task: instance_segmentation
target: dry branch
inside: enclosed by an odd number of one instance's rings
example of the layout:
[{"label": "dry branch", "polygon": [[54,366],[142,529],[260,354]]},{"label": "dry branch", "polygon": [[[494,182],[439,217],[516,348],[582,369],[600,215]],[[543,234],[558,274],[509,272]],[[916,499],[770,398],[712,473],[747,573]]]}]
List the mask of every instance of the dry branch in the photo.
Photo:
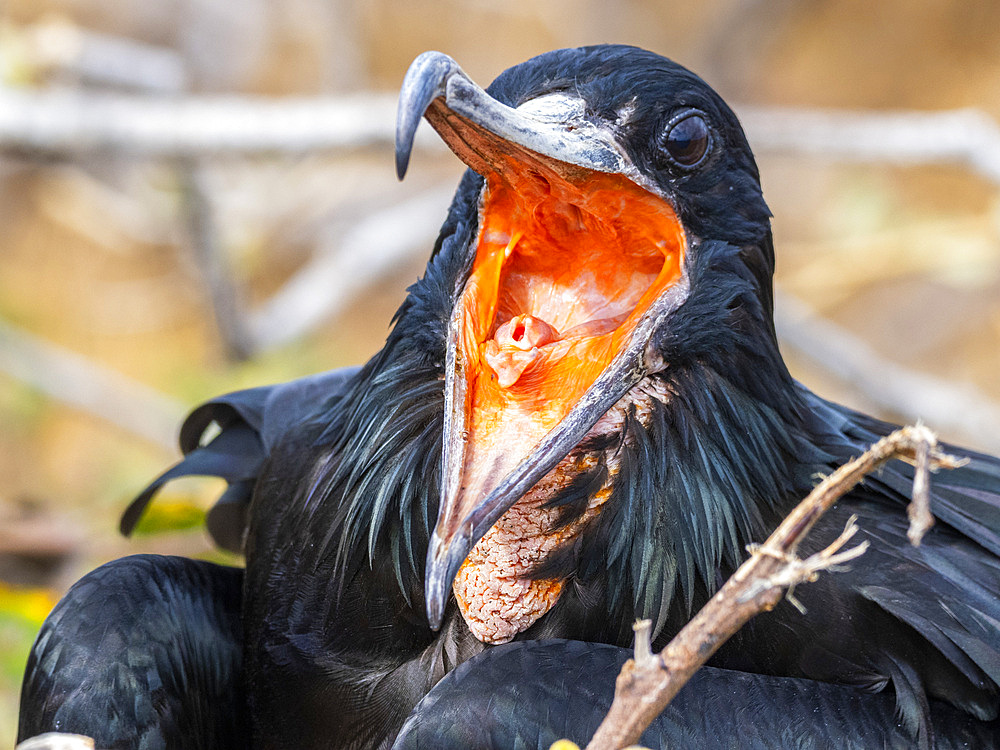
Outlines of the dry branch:
[{"label": "dry branch", "polygon": [[453,192],[451,186],[424,192],[405,202],[373,213],[360,220],[336,242],[318,250],[311,261],[304,266],[249,319],[252,346],[265,350],[285,343],[305,334],[342,311],[356,296],[398,270],[411,258],[426,255]]},{"label": "dry branch", "polygon": [[755,152],[787,152],[855,162],[884,162],[907,166],[926,164],[962,164],[996,184],[1000,184],[1000,128],[990,116],[976,109],[964,109],[929,112],[908,111],[883,113],[775,108],[739,107],[738,111]]},{"label": "dry branch", "polygon": [[49,396],[103,419],[170,451],[176,450],[176,429],[187,408],[168,397],[80,355],[39,339],[0,320],[0,371],[23,382]]},{"label": "dry branch", "polygon": [[226,154],[297,154],[334,151],[389,144],[393,142],[396,96],[374,94],[323,98],[291,98],[277,99],[213,96],[163,97],[103,94],[70,89],[20,90],[0,87],[0,147],[48,155],[83,155],[106,153],[178,158]]},{"label": "dry branch", "polygon": [[614,702],[586,750],[615,750],[638,740],[645,728],[660,713],[694,673],[733,634],[754,615],[774,608],[789,587],[814,580],[819,572],[863,554],[867,541],[845,551],[840,551],[857,530],[852,519],[842,535],[826,548],[804,560],[796,558],[797,547],[818,519],[846,492],[888,460],[901,458],[916,462],[919,485],[915,482],[913,503],[927,508],[927,471],[938,468],[954,468],[963,462],[937,451],[935,434],[923,426],[901,428],[874,444],[871,448],[824,479],[788,516],[763,545],[752,547],[750,557],[658,656],[649,655],[649,629],[637,628],[636,657],[625,664],[617,680]]},{"label": "dry branch", "polygon": [[815,313],[794,297],[776,292],[775,323],[780,341],[849,385],[864,397],[882,409],[898,415],[905,420],[921,420],[949,433],[959,433],[981,449],[994,452],[1000,451],[997,428],[1000,423],[1000,407],[971,385],[960,385],[911,370],[881,356],[865,341]]},{"label": "dry branch", "polygon": [[[277,99],[212,96],[165,97],[103,94],[70,89],[24,90],[0,87],[0,146],[48,154],[80,154],[108,151],[166,157],[187,157],[212,154],[299,153],[393,144],[396,95],[370,93],[351,96]],[[1000,185],[1000,128],[986,113],[972,109],[931,112],[850,112],[737,106],[755,152],[787,152],[853,161],[907,164],[961,163]],[[419,145],[444,148],[424,130]]]}]

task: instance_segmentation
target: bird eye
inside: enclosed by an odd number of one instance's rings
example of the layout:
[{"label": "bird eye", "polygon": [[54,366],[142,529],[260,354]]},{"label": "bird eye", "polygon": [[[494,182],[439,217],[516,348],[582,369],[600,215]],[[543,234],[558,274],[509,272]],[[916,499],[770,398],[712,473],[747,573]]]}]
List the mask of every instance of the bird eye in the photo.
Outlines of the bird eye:
[{"label": "bird eye", "polygon": [[712,145],[712,135],[704,116],[694,112],[686,112],[672,119],[668,124],[661,138],[661,147],[673,163],[685,169],[691,169],[702,163],[708,154]]}]

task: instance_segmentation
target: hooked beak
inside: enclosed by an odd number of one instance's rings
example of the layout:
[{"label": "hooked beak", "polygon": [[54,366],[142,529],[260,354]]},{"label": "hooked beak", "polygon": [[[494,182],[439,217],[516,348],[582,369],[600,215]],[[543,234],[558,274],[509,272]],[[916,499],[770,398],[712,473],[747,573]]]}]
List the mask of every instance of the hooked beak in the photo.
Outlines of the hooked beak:
[{"label": "hooked beak", "polygon": [[[403,179],[407,170],[417,127],[422,116],[426,118],[454,152],[475,171],[484,176],[499,167],[494,149],[521,147],[564,167],[625,174],[638,181],[645,181],[612,139],[582,118],[582,100],[576,99],[576,109],[570,104],[561,112],[536,114],[509,107],[496,100],[471,80],[451,57],[431,50],[418,56],[410,66],[401,88],[397,113],[396,138],[396,168],[398,179]],[[473,133],[479,137],[466,138]]]},{"label": "hooked beak", "polygon": [[504,514],[577,447],[603,416],[647,375],[665,366],[648,343],[659,322],[687,299],[688,283],[682,267],[688,241],[670,202],[636,168],[616,142],[611,127],[588,117],[583,100],[563,92],[542,96],[515,108],[503,105],[470,80],[452,58],[427,51],[414,61],[402,85],[397,119],[396,162],[398,177],[405,175],[418,122],[424,116],[459,157],[487,180],[480,205],[480,229],[469,277],[462,280],[449,329],[446,369],[443,477],[439,515],[427,552],[425,587],[427,614],[432,628],[440,628],[453,580],[474,546]]}]

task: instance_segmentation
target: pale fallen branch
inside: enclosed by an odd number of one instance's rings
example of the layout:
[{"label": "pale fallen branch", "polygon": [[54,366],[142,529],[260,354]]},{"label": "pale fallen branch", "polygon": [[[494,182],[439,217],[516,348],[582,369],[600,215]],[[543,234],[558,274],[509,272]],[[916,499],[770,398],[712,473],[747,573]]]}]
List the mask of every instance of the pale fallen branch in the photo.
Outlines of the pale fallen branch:
[{"label": "pale fallen branch", "polygon": [[177,426],[187,410],[183,405],[156,391],[81,355],[45,341],[0,320],[0,371],[62,402],[103,419],[168,450],[175,451]]},{"label": "pale fallen branch", "polygon": [[[177,158],[230,154],[299,154],[347,150],[393,143],[396,95],[366,94],[339,97],[274,99],[230,96],[164,97],[106,94],[70,89],[24,90],[0,87],[0,147],[47,155],[76,155],[111,154]],[[420,143],[426,147],[428,133],[424,133]]]},{"label": "pale fallen branch", "polygon": [[292,276],[266,303],[252,313],[249,320],[250,339],[255,349],[268,349],[285,343],[307,333],[340,312],[361,293],[396,271],[410,259],[425,255],[438,230],[454,189],[431,189],[403,203],[377,211],[363,218],[341,237],[317,251],[313,259]]},{"label": "pale fallen branch", "polygon": [[1000,422],[1000,407],[972,385],[957,384],[906,368],[881,356],[864,340],[815,313],[806,305],[790,295],[776,291],[775,324],[780,341],[845,383],[875,405],[906,420],[921,420],[945,432],[959,434],[982,450],[1000,452],[997,426]]},{"label": "pale fallen branch", "polygon": [[1000,127],[987,113],[974,109],[964,109],[924,112],[915,111],[869,112],[747,107],[737,108],[755,153],[784,152],[855,162],[877,162],[911,166],[929,164],[959,164],[969,168],[996,184],[1000,184]]},{"label": "pale fallen branch", "polygon": [[[927,471],[940,468],[955,468],[964,462],[939,451],[934,433],[920,425],[897,430],[821,481],[762,545],[751,547],[751,555],[712,598],[657,656],[650,653],[648,625],[636,628],[636,658],[627,661],[617,679],[614,702],[586,750],[615,750],[634,742],[703,663],[752,616],[776,606],[788,588],[814,580],[820,571],[827,570],[862,555],[868,542],[843,550],[857,529],[852,520],[842,534],[825,549],[801,561],[796,555],[797,547],[823,513],[866,476],[891,459],[900,458],[917,463],[913,502],[917,507],[916,515],[922,515],[928,504]],[[920,528],[910,531],[919,542]]]}]

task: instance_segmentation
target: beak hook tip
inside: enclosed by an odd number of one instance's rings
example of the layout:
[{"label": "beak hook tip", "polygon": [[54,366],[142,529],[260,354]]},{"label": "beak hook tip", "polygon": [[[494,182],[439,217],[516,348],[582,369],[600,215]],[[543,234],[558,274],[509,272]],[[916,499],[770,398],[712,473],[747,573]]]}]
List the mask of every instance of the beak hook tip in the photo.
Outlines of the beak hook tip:
[{"label": "beak hook tip", "polygon": [[444,95],[448,79],[452,74],[462,72],[454,60],[443,53],[431,51],[421,54],[414,60],[406,74],[401,88],[397,113],[397,121],[395,142],[396,172],[399,180],[403,179],[407,170],[417,128],[427,108],[434,99]]},{"label": "beak hook tip", "polygon": [[403,181],[408,168],[409,154],[403,154],[397,149],[395,163],[396,173],[398,181]]}]

